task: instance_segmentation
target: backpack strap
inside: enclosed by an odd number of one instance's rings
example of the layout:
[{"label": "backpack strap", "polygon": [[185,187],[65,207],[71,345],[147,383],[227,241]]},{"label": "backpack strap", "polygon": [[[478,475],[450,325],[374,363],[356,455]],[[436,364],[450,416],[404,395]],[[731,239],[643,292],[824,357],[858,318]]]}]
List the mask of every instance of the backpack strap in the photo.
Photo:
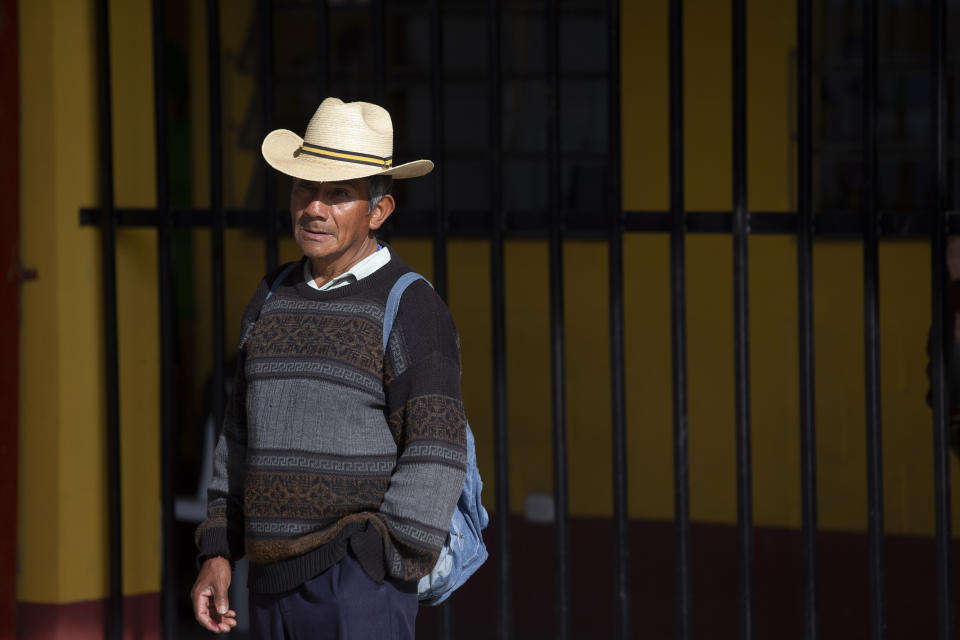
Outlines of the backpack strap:
[{"label": "backpack strap", "polygon": [[245,326],[240,340],[238,345],[238,349],[242,349],[262,310],[263,306],[273,293],[300,262],[301,261],[295,261],[286,266],[276,278],[270,288],[260,308],[257,312],[257,316]]},{"label": "backpack strap", "polygon": [[388,294],[384,316],[383,329],[382,347],[385,353],[391,331],[398,312],[400,301],[404,292],[409,285],[418,280],[422,280],[432,287],[432,284],[423,276],[415,272],[407,272],[398,278]]},{"label": "backpack strap", "polygon": [[274,292],[296,266],[300,264],[300,261],[296,261],[291,263],[286,267],[281,272],[274,281],[264,301],[265,302],[272,296]]}]

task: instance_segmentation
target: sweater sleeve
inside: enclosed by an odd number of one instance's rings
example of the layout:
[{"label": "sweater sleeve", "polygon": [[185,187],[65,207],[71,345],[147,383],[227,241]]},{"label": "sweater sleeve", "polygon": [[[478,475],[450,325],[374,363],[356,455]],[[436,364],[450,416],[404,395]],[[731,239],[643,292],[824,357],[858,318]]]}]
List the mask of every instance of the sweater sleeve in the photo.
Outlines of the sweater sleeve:
[{"label": "sweater sleeve", "polygon": [[243,505],[244,469],[247,441],[245,354],[242,345],[243,339],[252,327],[266,298],[268,287],[264,278],[246,309],[241,324],[241,343],[229,399],[213,453],[213,474],[207,492],[207,519],[197,527],[195,538],[200,560],[210,557],[221,556],[234,561],[244,556],[244,524]]},{"label": "sweater sleeve", "polygon": [[387,348],[385,376],[390,427],[398,444],[398,460],[379,513],[389,532],[386,548],[386,566],[389,576],[404,580],[415,580],[431,572],[447,535],[452,515],[463,486],[466,468],[466,420],[461,396],[459,347],[456,329],[448,309],[432,289],[423,282],[416,282],[405,293]]}]

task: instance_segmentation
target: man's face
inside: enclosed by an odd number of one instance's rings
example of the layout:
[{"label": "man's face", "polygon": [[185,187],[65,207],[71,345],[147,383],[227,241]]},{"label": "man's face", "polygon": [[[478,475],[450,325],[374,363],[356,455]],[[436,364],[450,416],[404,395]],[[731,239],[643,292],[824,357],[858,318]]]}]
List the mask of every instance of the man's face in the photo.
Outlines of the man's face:
[{"label": "man's face", "polygon": [[294,239],[301,250],[314,264],[327,266],[346,265],[344,270],[355,262],[355,257],[363,254],[366,244],[376,241],[370,237],[370,231],[380,226],[376,215],[368,215],[369,201],[367,183],[362,179],[339,182],[312,182],[294,178],[290,201],[290,208]]}]

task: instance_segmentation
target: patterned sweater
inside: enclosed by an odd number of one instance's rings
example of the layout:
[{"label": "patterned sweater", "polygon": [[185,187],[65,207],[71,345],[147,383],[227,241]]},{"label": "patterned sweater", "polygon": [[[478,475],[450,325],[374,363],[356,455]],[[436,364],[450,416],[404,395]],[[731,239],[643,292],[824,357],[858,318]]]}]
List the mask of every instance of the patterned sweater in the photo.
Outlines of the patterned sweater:
[{"label": "patterned sweater", "polygon": [[281,268],[264,277],[243,316],[244,334],[233,392],[214,454],[214,475],[208,491],[208,515],[195,534],[200,557],[222,556],[234,560],[246,554],[250,562],[249,589],[273,594],[292,589],[338,562],[350,547],[370,577],[414,580],[428,573],[435,564],[466,474],[465,420],[460,391],[459,345],[455,326],[446,306],[429,285],[418,280],[405,291],[385,354],[381,345],[385,300],[393,283],[410,268],[395,253],[388,264],[355,283],[321,292],[304,283],[301,269],[295,269],[267,300],[267,293]]}]

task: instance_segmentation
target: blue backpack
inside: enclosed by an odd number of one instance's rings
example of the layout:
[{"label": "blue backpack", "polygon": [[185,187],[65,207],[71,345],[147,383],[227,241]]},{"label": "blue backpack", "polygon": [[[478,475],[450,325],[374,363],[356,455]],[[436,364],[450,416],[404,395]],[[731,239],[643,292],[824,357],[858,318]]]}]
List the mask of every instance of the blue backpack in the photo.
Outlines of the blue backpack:
[{"label": "blue backpack", "polygon": [[[489,517],[481,502],[482,481],[477,467],[474,437],[468,423],[466,429],[467,470],[463,488],[452,517],[447,537],[435,566],[429,574],[420,579],[418,586],[419,603],[426,605],[437,605],[443,602],[481,566],[488,556],[481,532],[489,523]],[[415,281],[421,279],[430,284],[422,275],[409,271],[399,278],[388,295],[383,324],[383,345],[384,353],[398,311],[401,297],[406,288]]]}]

